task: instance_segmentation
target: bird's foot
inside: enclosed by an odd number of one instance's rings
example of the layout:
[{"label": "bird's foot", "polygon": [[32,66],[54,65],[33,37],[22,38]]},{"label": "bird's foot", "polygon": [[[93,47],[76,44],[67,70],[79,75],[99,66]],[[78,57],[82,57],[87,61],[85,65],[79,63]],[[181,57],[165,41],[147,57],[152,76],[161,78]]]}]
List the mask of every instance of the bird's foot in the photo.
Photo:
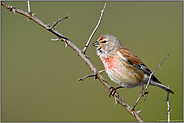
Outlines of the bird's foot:
[{"label": "bird's foot", "polygon": [[109,98],[112,94],[113,97],[114,95],[115,94],[117,89],[122,88],[122,86],[115,88],[113,88],[112,85],[109,89],[110,91]]}]

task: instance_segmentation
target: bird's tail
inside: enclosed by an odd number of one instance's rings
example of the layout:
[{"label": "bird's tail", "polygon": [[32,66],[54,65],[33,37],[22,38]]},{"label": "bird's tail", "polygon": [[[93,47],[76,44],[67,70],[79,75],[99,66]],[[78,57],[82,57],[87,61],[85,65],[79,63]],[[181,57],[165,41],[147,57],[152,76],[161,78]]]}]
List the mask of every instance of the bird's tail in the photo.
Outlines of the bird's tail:
[{"label": "bird's tail", "polygon": [[152,85],[157,86],[170,93],[174,94],[174,92],[167,87],[159,83],[153,81],[149,83],[151,84],[149,85]]}]

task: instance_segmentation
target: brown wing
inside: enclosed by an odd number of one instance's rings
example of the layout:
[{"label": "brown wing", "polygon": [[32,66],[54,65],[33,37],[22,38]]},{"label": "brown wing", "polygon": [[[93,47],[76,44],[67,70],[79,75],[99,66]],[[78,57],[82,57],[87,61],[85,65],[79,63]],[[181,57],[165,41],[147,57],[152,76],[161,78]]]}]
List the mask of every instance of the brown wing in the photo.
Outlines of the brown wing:
[{"label": "brown wing", "polygon": [[[123,47],[118,51],[123,54],[123,56],[127,58],[130,64],[134,65],[135,66],[141,70],[145,73],[149,75],[152,73],[146,65],[144,64],[143,63],[138,57],[126,48],[124,47]],[[153,75],[152,76],[152,80],[158,83],[162,83]]]},{"label": "brown wing", "polygon": [[123,53],[123,56],[127,58],[129,62],[133,63],[134,64],[138,64],[136,65],[140,64],[143,64],[141,60],[134,54],[127,49],[128,48],[122,47],[119,51],[122,55]]}]

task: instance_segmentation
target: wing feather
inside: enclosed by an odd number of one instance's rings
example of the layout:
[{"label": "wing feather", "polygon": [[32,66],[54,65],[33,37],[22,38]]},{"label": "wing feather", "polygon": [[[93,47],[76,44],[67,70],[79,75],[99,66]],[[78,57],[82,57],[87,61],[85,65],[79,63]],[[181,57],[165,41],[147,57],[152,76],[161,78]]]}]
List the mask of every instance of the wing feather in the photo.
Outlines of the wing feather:
[{"label": "wing feather", "polygon": [[[149,69],[136,55],[131,52],[127,49],[127,48],[123,47],[119,50],[118,50],[122,55],[123,53],[123,56],[127,58],[129,63],[135,66],[139,69],[143,71],[145,73],[149,75],[152,73]],[[152,80],[158,83],[162,83],[153,75],[152,76]]]}]

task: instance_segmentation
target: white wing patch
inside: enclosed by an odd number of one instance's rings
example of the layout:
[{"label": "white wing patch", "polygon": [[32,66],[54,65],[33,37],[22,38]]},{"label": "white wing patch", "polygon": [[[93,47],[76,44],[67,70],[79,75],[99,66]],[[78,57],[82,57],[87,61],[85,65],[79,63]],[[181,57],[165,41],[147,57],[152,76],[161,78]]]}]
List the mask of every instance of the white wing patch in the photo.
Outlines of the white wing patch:
[{"label": "white wing patch", "polygon": [[129,61],[128,60],[126,57],[125,58],[123,54],[118,51],[117,50],[117,54],[125,61]]}]

